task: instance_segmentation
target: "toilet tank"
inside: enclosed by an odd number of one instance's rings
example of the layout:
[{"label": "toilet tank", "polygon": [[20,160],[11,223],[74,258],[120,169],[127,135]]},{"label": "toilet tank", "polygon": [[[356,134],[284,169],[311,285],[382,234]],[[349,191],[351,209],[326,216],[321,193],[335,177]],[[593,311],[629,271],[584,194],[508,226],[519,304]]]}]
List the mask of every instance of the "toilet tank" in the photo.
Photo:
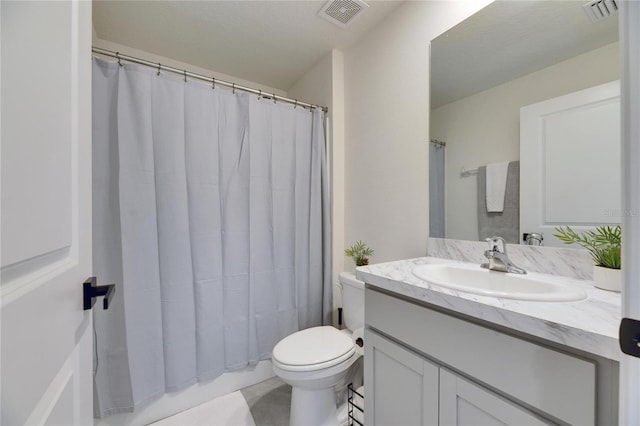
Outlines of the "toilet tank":
[{"label": "toilet tank", "polygon": [[348,272],[343,272],[339,274],[339,284],[341,288],[343,313],[343,319],[345,327],[352,331],[358,328],[364,327],[364,282],[356,279],[354,273]]}]

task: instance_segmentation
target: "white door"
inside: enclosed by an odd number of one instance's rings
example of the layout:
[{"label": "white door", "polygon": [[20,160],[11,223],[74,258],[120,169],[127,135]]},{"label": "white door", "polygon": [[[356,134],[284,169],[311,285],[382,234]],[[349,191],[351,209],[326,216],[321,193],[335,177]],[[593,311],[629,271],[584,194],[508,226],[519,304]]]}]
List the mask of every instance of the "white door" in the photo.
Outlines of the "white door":
[{"label": "white door", "polygon": [[599,225],[612,225],[621,223],[621,178],[620,93],[619,82],[615,81],[524,107],[520,110],[520,229],[521,233],[542,233],[546,246],[564,246],[562,242],[553,237],[555,227],[568,225],[580,231]]},{"label": "white door", "polygon": [[[623,239],[622,262],[624,277],[624,287],[622,293],[622,316],[640,321],[640,248],[640,124],[638,118],[640,114],[640,25],[640,2],[632,1],[623,1],[620,14],[622,55],[623,59],[622,68],[623,117],[622,122],[623,132],[623,188],[624,192]],[[640,358],[629,355],[622,355],[620,366],[620,407],[619,424],[624,425],[640,425]]]},{"label": "white door", "polygon": [[92,352],[92,316],[82,305],[82,282],[91,275],[91,191],[91,2],[81,1],[42,2],[2,1],[0,5],[1,33],[1,305],[1,421],[2,425],[25,424],[89,424],[93,423]]}]

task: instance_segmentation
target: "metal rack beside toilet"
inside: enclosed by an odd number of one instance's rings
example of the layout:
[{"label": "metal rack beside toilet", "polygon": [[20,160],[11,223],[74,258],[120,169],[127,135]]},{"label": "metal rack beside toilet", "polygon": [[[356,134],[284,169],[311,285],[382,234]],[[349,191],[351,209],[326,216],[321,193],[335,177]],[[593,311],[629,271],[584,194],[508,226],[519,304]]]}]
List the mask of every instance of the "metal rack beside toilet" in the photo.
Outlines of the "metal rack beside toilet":
[{"label": "metal rack beside toilet", "polygon": [[347,425],[350,426],[358,425],[360,426],[364,426],[363,420],[364,418],[364,407],[360,405],[364,405],[363,403],[359,405],[358,404],[354,397],[358,396],[360,399],[360,401],[364,402],[364,395],[355,390],[352,383],[348,384],[347,414],[348,418]]}]

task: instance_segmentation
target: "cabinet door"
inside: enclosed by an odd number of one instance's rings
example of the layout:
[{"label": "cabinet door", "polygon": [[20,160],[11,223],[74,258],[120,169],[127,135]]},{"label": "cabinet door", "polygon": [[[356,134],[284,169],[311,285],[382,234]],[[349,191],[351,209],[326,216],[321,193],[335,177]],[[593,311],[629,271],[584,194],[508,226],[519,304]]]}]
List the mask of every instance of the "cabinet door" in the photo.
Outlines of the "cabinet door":
[{"label": "cabinet door", "polygon": [[438,425],[438,381],[439,369],[437,365],[431,363],[393,342],[368,329],[365,332],[365,399],[366,403],[365,414],[365,424],[370,425],[391,425],[395,426],[408,425],[412,426],[421,425]]},{"label": "cabinet door", "polygon": [[440,425],[464,425],[477,426],[500,425],[545,425],[549,424],[520,407],[502,398],[490,391],[458,376],[444,369],[440,369]]}]

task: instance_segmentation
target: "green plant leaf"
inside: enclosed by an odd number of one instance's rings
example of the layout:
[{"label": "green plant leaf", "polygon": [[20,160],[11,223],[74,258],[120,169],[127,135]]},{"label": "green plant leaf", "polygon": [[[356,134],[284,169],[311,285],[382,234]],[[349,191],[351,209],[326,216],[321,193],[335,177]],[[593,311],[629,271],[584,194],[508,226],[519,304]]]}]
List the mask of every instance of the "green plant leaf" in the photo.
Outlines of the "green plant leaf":
[{"label": "green plant leaf", "polygon": [[374,254],[374,250],[369,247],[362,241],[358,240],[355,244],[345,250],[345,255],[353,258],[353,259],[357,266],[362,266],[368,264],[368,258]]},{"label": "green plant leaf", "polygon": [[621,227],[618,225],[614,227],[608,226],[598,226],[592,231],[585,231],[580,235],[568,226],[564,228],[559,226],[555,228],[557,233],[553,235],[565,244],[578,244],[588,250],[597,266],[601,266],[614,269],[620,269],[621,265]]}]

